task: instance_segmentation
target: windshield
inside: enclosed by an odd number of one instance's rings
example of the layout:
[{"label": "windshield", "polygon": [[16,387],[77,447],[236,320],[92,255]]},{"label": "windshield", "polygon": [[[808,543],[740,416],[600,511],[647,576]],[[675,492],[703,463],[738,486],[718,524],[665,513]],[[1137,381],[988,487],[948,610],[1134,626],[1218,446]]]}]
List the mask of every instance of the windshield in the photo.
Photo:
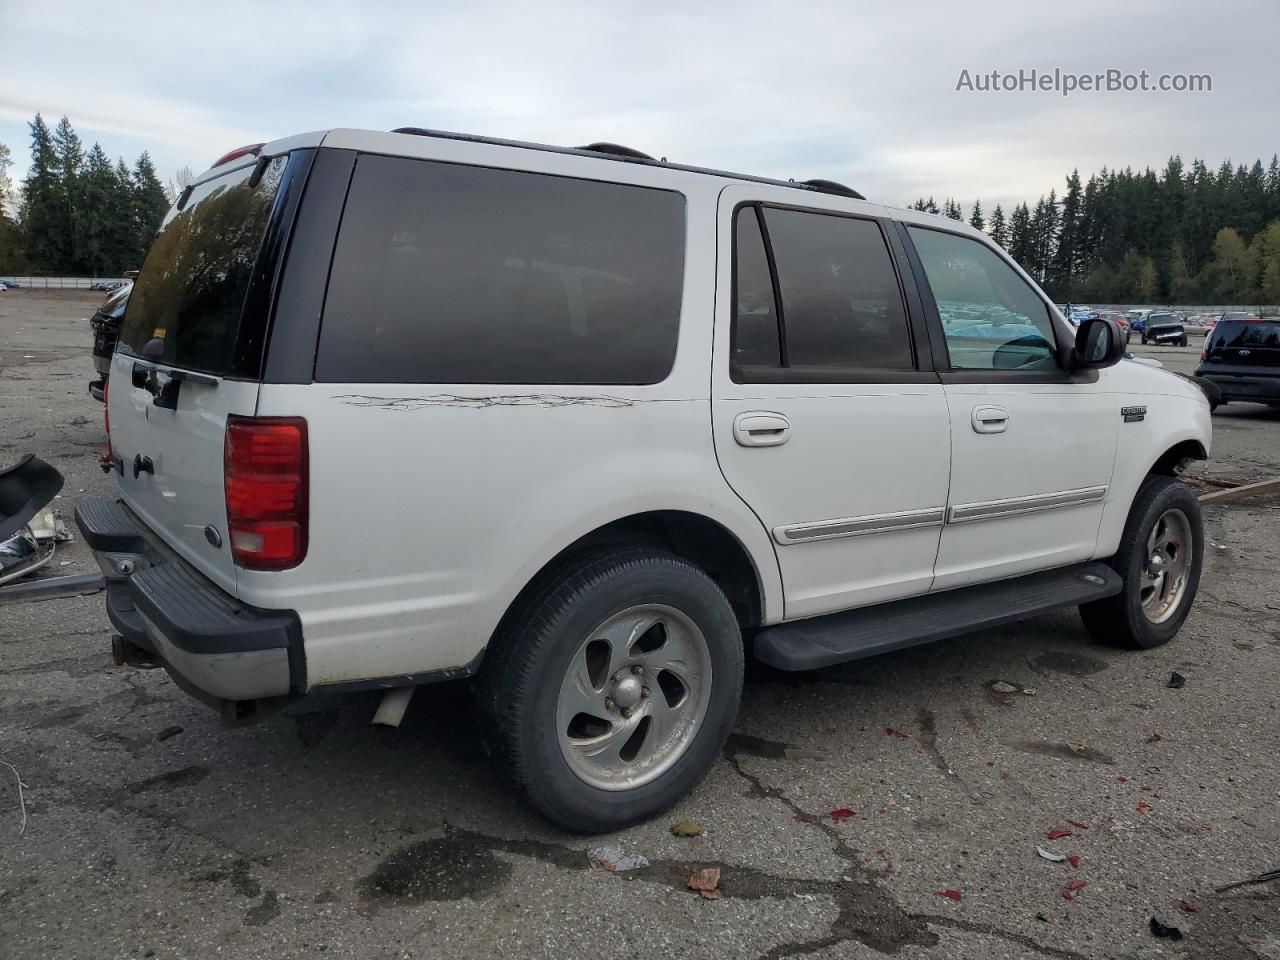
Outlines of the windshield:
[{"label": "windshield", "polygon": [[254,164],[196,186],[181,212],[171,211],[149,252],[131,295],[120,339],[120,350],[140,357],[148,343],[155,341],[148,356],[161,362],[220,375],[232,373],[242,311],[253,268],[287,160],[283,156],[272,160],[259,180],[253,180]]}]

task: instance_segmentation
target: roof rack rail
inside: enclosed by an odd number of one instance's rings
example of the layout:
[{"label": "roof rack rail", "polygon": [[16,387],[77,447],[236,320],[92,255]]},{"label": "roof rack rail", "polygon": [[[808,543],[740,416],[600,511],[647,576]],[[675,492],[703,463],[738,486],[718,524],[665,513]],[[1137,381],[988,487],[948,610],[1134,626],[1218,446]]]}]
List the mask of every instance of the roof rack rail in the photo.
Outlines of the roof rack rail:
[{"label": "roof rack rail", "polygon": [[641,151],[619,144],[607,142],[596,142],[583,146],[577,147],[576,149],[625,158],[650,161],[656,160],[655,158]]},{"label": "roof rack rail", "polygon": [[802,182],[807,186],[811,187],[819,192],[850,197],[859,200],[866,200],[865,196],[849,187],[838,182],[826,179],[811,179]]},{"label": "roof rack rail", "polygon": [[565,147],[414,127],[398,127],[392,133],[509,147],[580,156],[591,156],[603,160],[611,160],[658,166],[663,168],[795,189],[843,196],[859,200],[866,200],[862,194],[840,183],[823,179],[814,179],[802,182],[750,175],[659,160],[633,148],[605,142],[594,143],[583,147]]}]

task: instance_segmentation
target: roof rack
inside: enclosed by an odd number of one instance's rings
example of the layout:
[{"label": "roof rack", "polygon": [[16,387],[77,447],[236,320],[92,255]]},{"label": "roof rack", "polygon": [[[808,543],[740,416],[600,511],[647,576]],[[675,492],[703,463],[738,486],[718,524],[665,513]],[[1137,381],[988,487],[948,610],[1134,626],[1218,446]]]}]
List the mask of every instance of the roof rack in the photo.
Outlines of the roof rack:
[{"label": "roof rack", "polygon": [[670,162],[653,157],[633,148],[606,142],[593,143],[582,147],[565,147],[415,127],[401,127],[392,129],[393,133],[510,147],[628,162],[775,186],[848,197],[859,200],[866,200],[862,194],[838,182],[822,179],[813,179],[801,182],[763,177]]},{"label": "roof rack", "polygon": [[820,192],[848,197],[859,200],[866,200],[865,196],[849,187],[838,182],[826,179],[812,179],[804,181],[804,184]]},{"label": "roof rack", "polygon": [[623,145],[606,142],[596,142],[591,144],[575,148],[580,150],[599,153],[611,156],[632,159],[653,161],[655,158],[641,151]]}]

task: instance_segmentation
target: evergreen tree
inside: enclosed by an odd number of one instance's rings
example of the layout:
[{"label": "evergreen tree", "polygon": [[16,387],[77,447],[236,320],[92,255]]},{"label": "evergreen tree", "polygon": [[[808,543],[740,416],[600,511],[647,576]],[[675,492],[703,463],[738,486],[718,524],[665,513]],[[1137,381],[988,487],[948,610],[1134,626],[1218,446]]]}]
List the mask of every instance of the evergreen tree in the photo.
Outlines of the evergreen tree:
[{"label": "evergreen tree", "polygon": [[969,224],[976,229],[981,230],[985,230],[985,222],[982,211],[980,199],[974,202],[970,219]]},{"label": "evergreen tree", "polygon": [[119,213],[119,204],[113,202],[118,188],[118,182],[111,162],[99,144],[95,143],[88,153],[83,176],[81,194],[83,201],[81,251],[85,271],[94,276],[114,275],[121,269],[117,247],[124,232],[119,225],[111,222],[112,215]]},{"label": "evergreen tree", "polygon": [[45,270],[59,270],[66,256],[60,226],[64,222],[58,173],[58,159],[55,152],[51,134],[41,115],[37,113],[29,126],[31,133],[31,163],[24,184],[20,218],[26,251],[33,268]]},{"label": "evergreen tree", "polygon": [[1010,222],[1010,244],[1007,252],[1029,273],[1033,272],[1032,258],[1033,252],[1030,219],[1030,215],[1026,202],[1015,207]]},{"label": "evergreen tree", "polygon": [[133,171],[133,178],[135,202],[135,214],[139,240],[144,250],[150,246],[170,205],[163,186],[157,177],[148,153],[144,151],[138,158]]},{"label": "evergreen tree", "polygon": [[57,159],[58,189],[59,194],[58,245],[62,253],[61,263],[50,266],[59,272],[80,273],[86,269],[82,257],[81,230],[85,207],[83,195],[82,170],[84,162],[84,151],[79,137],[71,126],[67,117],[63,115],[52,135],[53,146]]},{"label": "evergreen tree", "polygon": [[944,202],[943,212],[945,216],[951,219],[963,222],[964,217],[960,205],[951,198],[947,198]]},{"label": "evergreen tree", "polygon": [[1280,305],[1280,218],[1271,223],[1259,236],[1259,257],[1260,303],[1272,305]]},{"label": "evergreen tree", "polygon": [[111,207],[106,218],[113,232],[110,248],[117,259],[118,270],[141,268],[141,260],[146,248],[139,235],[137,216],[137,207],[133,177],[122,157],[117,163],[115,170],[116,187],[111,196]]},{"label": "evergreen tree", "polygon": [[1080,238],[1082,203],[1082,191],[1078,170],[1074,170],[1067,180],[1067,191],[1063,198],[1055,252],[1051,263],[1048,268],[1048,281],[1051,295],[1057,299],[1068,299],[1081,273]]},{"label": "evergreen tree", "polygon": [[9,173],[12,163],[10,150],[6,144],[0,144],[0,273],[15,273],[22,269],[24,260],[21,238],[17,223],[12,219],[13,189]]},{"label": "evergreen tree", "polygon": [[1008,248],[1008,226],[1001,206],[997,204],[992,214],[989,226],[989,234],[993,241],[1003,248]]}]

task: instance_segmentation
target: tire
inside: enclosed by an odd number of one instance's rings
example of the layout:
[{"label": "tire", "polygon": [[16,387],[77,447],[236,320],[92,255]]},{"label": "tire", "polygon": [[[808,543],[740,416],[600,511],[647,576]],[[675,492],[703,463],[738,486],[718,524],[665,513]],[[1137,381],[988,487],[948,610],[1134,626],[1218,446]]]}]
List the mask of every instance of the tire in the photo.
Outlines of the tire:
[{"label": "tire", "polygon": [[[539,575],[505,617],[487,651],[476,686],[489,744],[497,761],[537,809],[561,827],[580,833],[610,832],[651,817],[675,804],[698,784],[714,764],[735,721],[742,689],[744,646],[738,620],[720,588],[698,567],[661,549],[609,548],[572,558]],[[585,748],[603,745],[595,756]]]},{"label": "tire", "polygon": [[1132,330],[1126,330],[1125,339],[1126,345],[1131,343]]},{"label": "tire", "polygon": [[1188,346],[1188,339],[1185,335],[1179,339],[1179,346],[1184,348]]},{"label": "tire", "polygon": [[[1156,475],[1147,477],[1134,499],[1117,553],[1107,562],[1123,578],[1125,586],[1119,595],[1079,607],[1082,619],[1095,639],[1118,646],[1134,649],[1150,649],[1165,644],[1176,635],[1188,615],[1198,588],[1203,558],[1203,524],[1198,499],[1185,485],[1171,477]],[[1167,545],[1162,552],[1163,577],[1154,588],[1150,576],[1151,541],[1158,543],[1175,535],[1182,540],[1176,551]],[[1180,580],[1181,589],[1173,590]]]}]

